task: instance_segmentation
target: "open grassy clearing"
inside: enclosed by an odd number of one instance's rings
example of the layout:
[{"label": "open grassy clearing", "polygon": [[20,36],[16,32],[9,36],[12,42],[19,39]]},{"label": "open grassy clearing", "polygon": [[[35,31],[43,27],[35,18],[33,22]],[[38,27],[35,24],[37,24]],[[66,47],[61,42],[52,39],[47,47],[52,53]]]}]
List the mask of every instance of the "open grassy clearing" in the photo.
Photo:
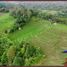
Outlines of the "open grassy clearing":
[{"label": "open grassy clearing", "polygon": [[13,17],[8,14],[10,13],[4,13],[4,14],[0,16],[0,32],[4,32],[5,30],[10,28],[13,24],[15,20],[14,19]]},{"label": "open grassy clearing", "polygon": [[[31,37],[35,36],[35,35],[40,33],[40,32],[45,26],[46,28],[49,23],[50,22],[46,20],[44,21],[45,20],[40,20],[40,18],[37,18],[37,20],[34,16],[29,23],[25,26],[24,27],[21,31],[17,31],[14,33],[9,35],[9,38],[14,41],[21,42],[19,41],[25,40],[25,41],[30,39]],[[11,38],[11,36],[12,36],[12,37]]]},{"label": "open grassy clearing", "polygon": [[[65,57],[67,56],[63,54],[62,51],[66,49],[67,49],[67,26],[63,24],[57,24],[55,25],[50,23],[50,21],[41,19],[39,18],[33,17],[27,25],[25,26],[24,27],[22,30],[14,32],[14,33],[6,35],[9,37],[9,38],[17,44],[18,44],[23,40],[29,42],[34,45],[37,46],[41,47],[41,48],[46,56],[46,58],[45,58],[41,61],[39,65],[62,65],[64,61],[64,57]],[[0,32],[2,32],[6,29],[7,29],[12,26],[15,20],[10,16],[8,15],[10,14],[4,14],[4,15],[0,17]]]}]

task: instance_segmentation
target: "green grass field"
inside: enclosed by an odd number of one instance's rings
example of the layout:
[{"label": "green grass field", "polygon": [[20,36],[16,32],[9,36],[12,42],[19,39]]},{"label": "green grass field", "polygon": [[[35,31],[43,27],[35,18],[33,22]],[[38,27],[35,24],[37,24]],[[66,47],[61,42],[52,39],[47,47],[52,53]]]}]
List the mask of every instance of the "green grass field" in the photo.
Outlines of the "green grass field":
[{"label": "green grass field", "polygon": [[6,13],[0,16],[0,32],[4,32],[5,30],[10,28],[13,24],[15,20],[14,19],[14,18],[9,15],[9,13],[6,14]]},{"label": "green grass field", "polygon": [[[15,44],[19,44],[22,40],[25,41],[29,42],[35,46],[41,47],[42,50],[46,56],[46,57],[37,64],[35,65],[63,65],[64,61],[64,59],[67,55],[62,53],[63,50],[67,49],[67,26],[63,24],[58,24],[58,23],[55,25],[50,23],[50,21],[42,19],[36,17],[32,17],[32,18],[28,24],[24,26],[22,30],[18,31],[15,32],[11,34],[7,34],[6,36],[8,36]],[[4,13],[1,17],[0,15],[0,32],[2,32],[2,33],[7,29],[11,28],[15,20],[13,17],[11,17],[7,12],[5,15]]]}]

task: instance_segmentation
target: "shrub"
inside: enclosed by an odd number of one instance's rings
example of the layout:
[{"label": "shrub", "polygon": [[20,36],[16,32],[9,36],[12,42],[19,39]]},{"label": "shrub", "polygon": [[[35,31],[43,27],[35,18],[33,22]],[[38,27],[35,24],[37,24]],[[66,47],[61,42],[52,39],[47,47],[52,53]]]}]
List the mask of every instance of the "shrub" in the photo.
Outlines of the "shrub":
[{"label": "shrub", "polygon": [[1,56],[1,61],[2,65],[7,65],[8,61],[6,54],[6,51],[2,53],[4,54]]},{"label": "shrub", "polygon": [[15,57],[15,53],[16,51],[14,46],[10,46],[10,47],[7,52],[8,64],[11,65],[14,57]]},{"label": "shrub", "polygon": [[16,56],[13,61],[12,65],[15,66],[19,66],[23,64],[22,58],[20,57],[18,57]]},{"label": "shrub", "polygon": [[1,65],[7,65],[7,59],[8,61],[6,54],[6,52],[11,45],[13,44],[11,40],[7,38],[7,36],[6,35],[2,33],[1,35],[0,33],[0,61]]},{"label": "shrub", "polygon": [[16,18],[16,19],[15,23],[13,27],[10,31],[10,33],[14,32],[15,31],[20,29],[18,28],[22,28],[28,21],[29,23],[29,21],[31,18],[31,11],[24,8],[20,8],[22,7],[14,9],[11,13],[12,16]]},{"label": "shrub", "polygon": [[[11,65],[18,66],[27,66],[28,64],[28,66],[32,65],[36,63],[43,57],[43,53],[40,49],[40,48],[35,47],[30,44],[31,43],[26,43],[22,41],[20,44],[16,45],[15,45],[6,37],[4,37],[0,36],[0,62],[1,64],[0,65],[3,65],[8,66],[6,65],[13,66]],[[4,46],[4,44],[5,44],[5,45]]]},{"label": "shrub", "polygon": [[[43,52],[41,52],[40,48],[37,48],[33,46],[28,43],[22,43],[17,46],[16,47],[16,51],[17,49],[16,54],[16,55],[13,61],[13,65],[20,66],[20,65],[23,66],[29,66],[34,64],[38,62],[43,56]],[[19,47],[18,48],[18,46],[19,46]],[[36,58],[36,59],[35,60],[35,58]]]},{"label": "shrub", "polygon": [[8,48],[10,48],[8,47],[13,44],[12,43],[10,40],[11,39],[9,39],[4,35],[1,34],[0,37],[0,56],[2,56],[3,52]]}]

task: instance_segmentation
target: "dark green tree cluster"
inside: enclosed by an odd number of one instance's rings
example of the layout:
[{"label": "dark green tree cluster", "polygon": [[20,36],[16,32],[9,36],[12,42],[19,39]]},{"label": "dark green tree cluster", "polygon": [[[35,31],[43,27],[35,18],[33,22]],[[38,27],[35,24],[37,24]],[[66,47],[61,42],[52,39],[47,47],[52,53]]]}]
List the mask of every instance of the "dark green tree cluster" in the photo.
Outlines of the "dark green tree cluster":
[{"label": "dark green tree cluster", "polygon": [[48,20],[52,22],[53,23],[58,23],[67,24],[67,19],[63,16],[66,16],[67,12],[66,14],[66,10],[65,12],[59,12],[56,14],[43,13],[39,13],[38,16],[40,18]]},{"label": "dark green tree cluster", "polygon": [[14,24],[12,30],[11,28],[10,33],[15,32],[13,31],[20,30],[22,28],[23,28],[24,25],[30,21],[32,15],[31,11],[24,8],[20,8],[22,7],[18,8],[13,8],[15,9],[11,11],[11,14],[16,20]]},{"label": "dark green tree cluster", "polygon": [[34,8],[32,9],[30,9],[30,10],[32,14],[32,16],[38,16],[39,12],[39,10]]}]

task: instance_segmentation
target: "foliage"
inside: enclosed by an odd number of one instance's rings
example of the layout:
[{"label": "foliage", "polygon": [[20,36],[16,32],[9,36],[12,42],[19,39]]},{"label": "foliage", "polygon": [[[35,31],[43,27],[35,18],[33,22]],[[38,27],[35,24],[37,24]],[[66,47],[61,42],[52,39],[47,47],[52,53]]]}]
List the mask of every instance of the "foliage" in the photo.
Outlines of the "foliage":
[{"label": "foliage", "polygon": [[[24,65],[24,66],[27,66],[28,65],[28,66],[37,63],[37,62],[35,62],[39,56],[41,58],[43,54],[40,49],[37,49],[36,47],[33,46],[28,43],[20,44],[19,46],[21,46],[22,45],[22,47],[17,48],[18,51],[17,51],[16,57],[15,58],[13,62],[13,65],[15,65],[16,62],[16,65]],[[34,63],[32,62],[33,61],[33,58],[37,57],[36,59],[34,59]],[[32,58],[31,60],[30,58]],[[20,61],[18,62],[18,61]],[[19,62],[21,62],[19,63]]]},{"label": "foliage", "polygon": [[2,34],[0,34],[0,62],[4,65],[8,64],[7,63],[7,59],[6,52],[8,48],[12,45],[12,41],[6,37],[6,34],[5,36],[2,32]]},{"label": "foliage", "polygon": [[16,51],[14,46],[10,46],[10,47],[7,51],[7,52],[8,64],[11,65],[12,61],[15,56],[15,53]]},{"label": "foliage", "polygon": [[57,14],[53,14],[45,12],[40,12],[38,15],[38,17],[43,19],[51,21],[52,23],[56,23],[54,22],[58,23],[67,24],[67,22],[66,18],[65,18],[67,13],[65,12],[67,11],[62,11],[64,12],[57,12]]},{"label": "foliage", "polygon": [[3,52],[8,48],[9,48],[10,45],[12,45],[12,42],[5,36],[1,34],[0,35],[0,56],[2,56]]},{"label": "foliage", "polygon": [[30,9],[30,10],[32,14],[32,16],[37,16],[39,12],[40,11],[34,8],[32,9]]},{"label": "foliage", "polygon": [[1,56],[1,61],[2,65],[7,65],[8,62],[6,54],[6,51],[2,53],[4,54]]},{"label": "foliage", "polygon": [[12,65],[17,66],[18,66],[22,65],[23,62],[21,57],[18,57],[16,56],[13,61]]},{"label": "foliage", "polygon": [[2,12],[6,13],[10,11],[6,8],[0,8],[0,12],[4,13]]},{"label": "foliage", "polygon": [[[12,66],[12,65],[19,66],[21,65],[22,66],[23,65],[23,66],[27,66],[28,65],[28,66],[36,63],[35,61],[39,59],[37,59],[39,56],[40,58],[44,56],[42,56],[43,54],[40,49],[37,49],[37,48],[31,45],[29,43],[26,43],[22,41],[19,45],[14,45],[13,43],[11,44],[11,41],[9,41],[10,40],[4,37],[4,36],[2,37],[2,36],[0,36],[0,50],[1,52],[0,52],[0,63],[1,63],[1,65],[9,65],[9,66]],[[36,59],[34,59],[35,57]],[[33,60],[34,59],[34,61]],[[4,45],[5,44],[5,45]],[[36,58],[37,57],[37,58]],[[32,58],[32,59],[31,59]],[[28,59],[28,60],[27,60]],[[34,63],[33,63],[34,62]]]},{"label": "foliage", "polygon": [[32,14],[30,13],[32,12],[24,8],[19,7],[21,8],[15,8],[12,12],[11,10],[11,14],[15,19],[16,17],[16,20],[13,27],[10,31],[10,33],[16,31],[16,30],[20,30],[27,22],[29,22],[30,19]]},{"label": "foliage", "polygon": [[[38,16],[38,12],[35,10],[30,10],[30,11],[24,8],[22,10],[19,8],[15,10],[13,14],[12,12],[12,18],[14,14],[14,19],[16,19],[16,20],[13,26],[11,24],[13,20],[12,19],[8,17],[8,19],[4,18],[8,16],[6,15],[7,16],[3,15],[1,18],[0,16],[0,22],[3,22],[1,23],[0,24],[0,33],[2,29],[3,32],[4,30],[10,28],[8,29],[12,29],[8,31],[13,32],[19,29],[19,30],[22,29],[23,26],[27,23],[29,18],[30,18],[31,20],[30,23],[29,24],[25,26],[23,30],[19,31],[16,32],[11,34],[7,34],[8,37],[15,42],[13,46],[13,44],[11,45],[8,44],[9,45],[7,48],[5,44],[7,44],[7,43],[4,43],[4,39],[2,39],[3,42],[1,43],[3,44],[1,47],[2,54],[0,56],[0,65],[8,65],[23,66],[30,66],[36,63],[41,59],[43,54],[40,49],[40,48],[32,46],[31,44],[24,42],[25,43],[18,44],[18,42],[22,42],[20,41],[24,40],[28,42],[30,39],[31,41],[29,42],[35,43],[32,45],[40,46],[43,50],[45,54],[45,50],[46,52],[48,56],[48,57],[45,58],[47,59],[46,63],[54,64],[56,62],[57,64],[57,61],[61,60],[62,56],[62,53],[58,60],[54,59],[54,56],[57,55],[57,57],[56,57],[57,59],[60,53],[59,49],[60,51],[63,45],[64,48],[65,46],[64,50],[65,49],[67,48],[65,47],[67,42],[66,40],[67,32],[66,33],[67,27],[65,25],[61,24],[59,24],[60,23],[67,23],[66,21],[67,21],[65,16],[66,14],[66,12],[63,12],[63,14],[61,13],[57,13],[58,15],[51,13],[51,11],[41,14],[39,14],[39,17],[41,18],[36,17]],[[56,26],[55,26],[49,23],[52,23],[50,22],[55,22],[59,23]],[[58,52],[54,53],[57,49]],[[32,15],[32,16],[29,16],[31,15],[29,14],[32,13]],[[60,42],[60,43],[57,42],[61,41]],[[53,57],[50,56],[54,55],[53,56]],[[60,61],[59,63],[61,64]],[[31,18],[32,17],[33,18],[31,19]],[[8,21],[9,23],[7,23]],[[8,24],[10,23],[10,25]],[[32,37],[32,41],[31,39]],[[61,48],[59,48],[60,46]],[[48,50],[49,48],[49,52]],[[49,14],[50,13],[52,14]],[[44,19],[41,19],[42,18]],[[44,60],[45,62],[45,59]],[[53,59],[55,60],[52,60]],[[51,62],[53,63],[50,63]]]}]

